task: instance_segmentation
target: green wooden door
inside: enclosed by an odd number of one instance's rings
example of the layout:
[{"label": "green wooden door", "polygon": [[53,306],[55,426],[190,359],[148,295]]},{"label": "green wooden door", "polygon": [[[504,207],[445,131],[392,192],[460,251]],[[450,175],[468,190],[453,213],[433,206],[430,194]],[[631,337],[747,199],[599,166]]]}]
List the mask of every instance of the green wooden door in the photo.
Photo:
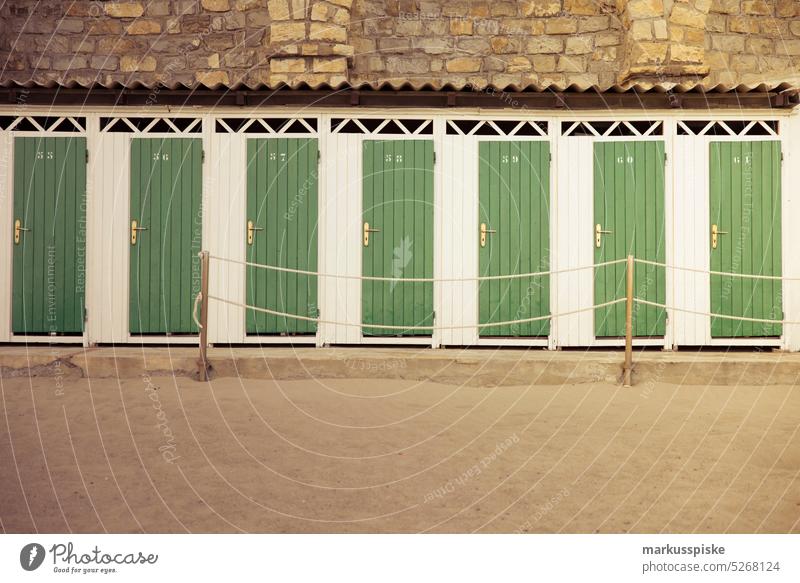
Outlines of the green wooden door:
[{"label": "green wooden door", "polygon": [[[594,146],[594,214],[595,230],[593,234],[595,264],[623,258],[630,254],[640,259],[665,263],[664,182],[665,149],[662,141],[619,141],[615,142],[597,142]],[[634,295],[645,300],[665,304],[666,296],[666,268],[638,263],[635,268]],[[595,304],[626,297],[626,264],[619,264],[595,268]],[[635,336],[664,336],[666,327],[666,315],[663,309],[636,303],[633,315],[633,332]],[[622,303],[595,310],[595,333],[597,337],[619,337],[625,334],[625,304]]]},{"label": "green wooden door", "polygon": [[[544,141],[522,141],[506,142],[491,141],[479,143],[479,271],[481,276],[490,276],[548,271],[549,267],[549,143]],[[480,324],[525,319],[549,314],[549,276],[481,281],[479,289]],[[480,334],[487,336],[547,336],[551,325],[548,319],[524,323],[480,328]]]},{"label": "green wooden door", "polygon": [[[247,140],[247,258],[249,262],[317,272],[318,160],[318,144],[315,138],[267,138]],[[317,277],[249,267],[247,271],[247,303],[285,313],[317,318]],[[247,310],[247,334],[312,333],[316,332],[316,323]]]},{"label": "green wooden door", "polygon": [[84,310],[85,260],[86,139],[82,137],[16,137],[14,141],[14,188],[12,302],[12,331],[16,334],[79,334],[83,332]]},{"label": "green wooden door", "polygon": [[[129,322],[131,334],[185,334],[198,332],[192,317],[194,299],[200,288],[200,265],[198,254],[201,249],[202,223],[201,207],[202,187],[202,146],[200,138],[137,138],[131,140],[130,241],[130,293]],[[145,230],[133,231],[134,223],[136,228]]]},{"label": "green wooden door", "polygon": [[[710,242],[711,271],[774,276],[781,276],[781,146],[779,141],[739,141],[735,142],[711,142],[710,147]],[[781,281],[764,280],[711,275],[711,313],[775,320],[782,320]],[[711,318],[711,337],[751,337],[780,336],[782,332],[781,324],[756,323],[720,318]],[[715,226],[718,233],[714,244],[713,230]]]},{"label": "green wooden door", "polygon": [[[370,140],[363,143],[363,179],[362,272],[366,276],[409,278],[433,278],[433,142],[429,140]],[[364,280],[362,286],[362,323],[367,324],[379,324],[393,326],[431,326],[433,322],[433,283],[389,282]],[[362,329],[365,335],[431,335],[431,330],[380,329],[366,326]],[[379,229],[373,232],[363,232],[367,224],[369,229]]]}]

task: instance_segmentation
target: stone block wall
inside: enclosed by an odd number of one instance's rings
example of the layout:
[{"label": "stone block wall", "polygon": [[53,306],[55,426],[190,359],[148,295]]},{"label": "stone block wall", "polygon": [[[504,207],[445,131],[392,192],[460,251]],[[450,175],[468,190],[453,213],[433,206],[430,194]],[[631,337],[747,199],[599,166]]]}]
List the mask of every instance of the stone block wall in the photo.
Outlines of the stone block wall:
[{"label": "stone block wall", "polygon": [[800,0],[185,0],[76,0],[68,2],[13,1],[0,6],[0,56],[6,64],[0,80],[93,84],[134,83],[215,87],[245,85],[376,83],[477,87],[537,84],[541,86],[597,85],[603,88],[628,81],[725,83],[797,82],[800,56]]},{"label": "stone block wall", "polygon": [[710,67],[709,82],[730,84],[743,83],[753,84],[768,81],[785,81],[795,84],[800,84],[800,0],[712,0],[706,24],[707,35],[705,39],[708,63]]},{"label": "stone block wall", "polygon": [[0,12],[3,31],[0,35],[0,57],[8,63],[2,78],[42,83],[75,81],[83,85],[141,82],[145,84],[227,86],[307,82],[313,85],[345,82],[352,49],[347,42],[352,0],[79,0],[51,3],[19,0],[4,4]]},{"label": "stone block wall", "polygon": [[351,41],[355,50],[355,61],[351,76],[355,82],[376,82],[384,80],[396,84],[408,81],[416,85],[435,83],[469,84],[479,88],[492,83],[497,86],[539,84],[614,85],[620,65],[624,33],[613,3],[599,0],[533,0],[510,1],[490,0],[461,0],[446,2],[419,0],[355,0],[351,28]]}]

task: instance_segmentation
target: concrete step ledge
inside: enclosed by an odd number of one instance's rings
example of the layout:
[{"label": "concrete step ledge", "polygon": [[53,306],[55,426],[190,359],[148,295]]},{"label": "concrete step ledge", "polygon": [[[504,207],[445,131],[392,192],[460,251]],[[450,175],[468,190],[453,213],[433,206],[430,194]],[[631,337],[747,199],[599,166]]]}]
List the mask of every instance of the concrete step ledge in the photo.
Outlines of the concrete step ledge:
[{"label": "concrete step ledge", "polygon": [[[212,378],[229,377],[280,380],[360,378],[422,380],[479,387],[576,384],[621,381],[623,351],[512,349],[437,350],[400,348],[271,348],[214,348],[209,350],[209,360],[213,368]],[[54,376],[94,378],[130,378],[171,375],[197,378],[197,348],[179,347],[140,347],[84,348],[0,346],[0,378]],[[634,385],[653,384],[659,382],[688,385],[757,385],[796,384],[800,375],[800,354],[776,352],[680,352],[639,351],[634,353]]]}]

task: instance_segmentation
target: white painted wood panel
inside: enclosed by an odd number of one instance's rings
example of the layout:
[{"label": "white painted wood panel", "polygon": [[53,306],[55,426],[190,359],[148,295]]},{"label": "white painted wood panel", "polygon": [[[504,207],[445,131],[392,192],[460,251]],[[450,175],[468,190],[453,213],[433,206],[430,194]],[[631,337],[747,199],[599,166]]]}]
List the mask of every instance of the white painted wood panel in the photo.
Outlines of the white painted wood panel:
[{"label": "white painted wood panel", "polygon": [[0,239],[0,282],[4,282],[0,286],[0,342],[8,342],[11,338],[12,314],[12,285],[13,237],[8,234],[13,227],[13,141],[12,132],[0,131],[0,223],[3,235]]},{"label": "white painted wood panel", "polygon": [[[594,260],[593,241],[593,140],[589,137],[560,137],[552,168],[556,175],[557,190],[552,193],[553,202],[553,237],[552,270],[573,269],[592,265]],[[557,293],[553,294],[552,309],[553,314],[575,311],[594,304],[593,269],[583,269],[553,276]],[[593,312],[589,311],[557,318],[555,346],[587,346],[592,344],[594,336]]]},{"label": "white painted wood panel", "polygon": [[[800,184],[800,112],[795,111],[791,117],[781,122],[782,149],[784,157],[782,172],[782,233],[783,273],[785,277],[797,279],[799,281],[785,281],[783,287],[783,296],[784,318],[789,321],[800,322],[800,251],[800,228],[798,228],[800,213],[800,196],[797,189]],[[790,351],[800,351],[800,325],[793,324],[784,326],[783,348]]]},{"label": "white painted wood panel", "polygon": [[[363,136],[355,134],[328,134],[321,140],[320,221],[320,273],[361,276],[362,157],[361,144]],[[324,344],[355,344],[361,342],[361,280],[324,277],[320,279],[320,310],[322,320],[345,322],[353,325],[321,325],[320,338]],[[324,128],[329,123],[327,117],[323,120]]]},{"label": "white painted wood panel", "polygon": [[[205,235],[206,247],[211,255],[243,262],[246,257],[246,177],[247,151],[245,134],[212,134],[206,160],[209,176],[207,184],[206,229]],[[213,343],[244,343],[246,314],[244,308],[212,301],[209,307],[209,341]],[[246,300],[245,287],[246,270],[244,266],[211,259],[210,269],[209,294],[244,304]]]},{"label": "white painted wood panel", "polygon": [[[442,177],[436,208],[441,219],[435,224],[439,235],[436,239],[439,259],[436,270],[436,278],[472,278],[478,276],[478,212],[479,204],[478,181],[478,143],[475,137],[441,136],[441,147],[437,148],[437,162],[436,173]],[[478,281],[463,282],[442,282],[435,286],[437,297],[437,324],[445,327],[454,326],[478,325]],[[439,342],[446,346],[461,346],[474,344],[478,340],[477,328],[442,330],[436,335]]]},{"label": "white painted wood panel", "polygon": [[87,277],[88,283],[87,298],[88,320],[87,333],[89,343],[123,343],[128,341],[130,228],[129,222],[130,158],[130,135],[121,133],[105,133],[93,132],[89,135],[97,142],[89,144],[88,182],[92,182],[92,191],[88,206],[87,229]]},{"label": "white painted wood panel", "polygon": [[[673,258],[672,264],[676,267],[707,271],[710,267],[709,244],[709,147],[707,138],[696,136],[675,136],[671,170],[674,182],[673,196],[674,218],[673,228],[669,234],[672,242]],[[706,313],[710,312],[710,276],[705,273],[696,273],[679,269],[670,269],[666,275],[673,284],[672,303],[676,309],[670,313],[673,334],[673,343],[678,346],[704,345],[710,340],[710,317],[678,311],[689,310]]]}]

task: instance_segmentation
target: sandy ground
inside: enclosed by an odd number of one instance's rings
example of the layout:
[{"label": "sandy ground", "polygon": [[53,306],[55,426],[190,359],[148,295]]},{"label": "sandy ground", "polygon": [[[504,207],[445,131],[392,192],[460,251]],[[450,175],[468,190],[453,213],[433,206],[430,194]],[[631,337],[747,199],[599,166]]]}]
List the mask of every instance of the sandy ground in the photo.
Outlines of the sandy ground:
[{"label": "sandy ground", "polygon": [[800,390],[796,387],[683,387],[660,385],[624,389],[608,385],[508,387],[492,389],[399,381],[243,381],[223,378],[208,385],[174,378],[87,381],[57,377],[2,379],[2,416],[0,420],[0,518],[3,531],[76,532],[422,532],[800,532]]}]

